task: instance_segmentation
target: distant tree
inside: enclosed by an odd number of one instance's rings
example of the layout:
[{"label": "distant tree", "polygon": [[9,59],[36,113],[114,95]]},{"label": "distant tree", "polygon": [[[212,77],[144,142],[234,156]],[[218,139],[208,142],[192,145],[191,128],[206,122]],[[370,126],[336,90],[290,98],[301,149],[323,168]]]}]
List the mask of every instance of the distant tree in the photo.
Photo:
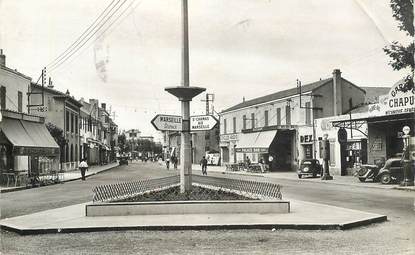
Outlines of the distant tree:
[{"label": "distant tree", "polygon": [[404,77],[404,85],[402,89],[405,92],[411,90],[415,92],[414,81],[413,83],[414,73],[414,25],[413,23],[414,19],[413,0],[391,0],[390,5],[392,9],[393,16],[398,22],[398,28],[403,31],[411,38],[411,42],[407,45],[403,45],[402,43],[395,41],[390,45],[383,48],[385,52],[391,59],[390,64],[394,70],[406,69],[410,70],[409,74]]},{"label": "distant tree", "polygon": [[120,134],[118,137],[118,145],[120,149],[120,153],[125,153],[126,151],[126,146],[127,146],[126,142],[126,138],[125,134]]}]

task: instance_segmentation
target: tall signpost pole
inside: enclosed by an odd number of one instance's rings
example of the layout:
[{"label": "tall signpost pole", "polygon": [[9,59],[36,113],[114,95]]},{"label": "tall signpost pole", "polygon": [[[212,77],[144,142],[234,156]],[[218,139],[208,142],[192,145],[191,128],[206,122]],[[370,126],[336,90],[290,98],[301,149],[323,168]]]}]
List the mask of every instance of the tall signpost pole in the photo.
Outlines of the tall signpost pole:
[{"label": "tall signpost pole", "polygon": [[189,50],[188,27],[188,0],[182,0],[182,82],[181,86],[173,87],[169,87],[164,90],[175,96],[181,101],[182,123],[180,162],[181,167],[180,170],[180,188],[182,193],[190,191],[192,186],[191,152],[190,135],[190,103],[191,99],[206,90],[205,88],[197,87],[191,87],[189,83]]}]

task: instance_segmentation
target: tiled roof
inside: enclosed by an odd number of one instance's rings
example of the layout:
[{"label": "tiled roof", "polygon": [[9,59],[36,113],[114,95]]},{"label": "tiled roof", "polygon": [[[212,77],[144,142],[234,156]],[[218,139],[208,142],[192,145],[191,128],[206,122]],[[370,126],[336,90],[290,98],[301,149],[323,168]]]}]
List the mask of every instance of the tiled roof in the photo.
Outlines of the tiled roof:
[{"label": "tiled roof", "polygon": [[[298,93],[297,87],[285,90],[281,91],[268,95],[249,100],[238,104],[224,110],[220,113],[223,113],[235,110],[242,108],[251,106],[276,100],[287,97],[292,96]],[[319,81],[308,84],[302,86],[302,93],[308,92],[313,90],[333,80],[331,79],[333,78],[328,78]]]}]

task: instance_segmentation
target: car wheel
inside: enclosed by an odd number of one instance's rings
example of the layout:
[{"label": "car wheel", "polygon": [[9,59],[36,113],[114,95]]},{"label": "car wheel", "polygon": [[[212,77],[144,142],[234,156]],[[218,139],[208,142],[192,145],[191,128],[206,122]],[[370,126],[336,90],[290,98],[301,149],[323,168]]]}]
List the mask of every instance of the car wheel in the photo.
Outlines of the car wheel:
[{"label": "car wheel", "polygon": [[301,179],[302,177],[302,175],[300,174],[298,174],[298,178]]},{"label": "car wheel", "polygon": [[316,178],[317,177],[317,173],[315,171],[313,174],[313,178]]},{"label": "car wheel", "polygon": [[362,177],[360,177],[359,180],[361,182],[365,182],[366,180],[366,178]]},{"label": "car wheel", "polygon": [[384,173],[380,178],[381,183],[384,184],[390,184],[392,180],[391,177],[392,176],[388,173]]}]

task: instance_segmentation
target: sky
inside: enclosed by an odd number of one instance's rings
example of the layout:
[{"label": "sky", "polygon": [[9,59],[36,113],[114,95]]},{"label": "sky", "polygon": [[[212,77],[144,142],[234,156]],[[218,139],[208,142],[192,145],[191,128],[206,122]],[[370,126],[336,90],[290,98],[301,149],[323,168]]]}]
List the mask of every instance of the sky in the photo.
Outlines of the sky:
[{"label": "sky", "polygon": [[[390,87],[405,74],[394,70],[388,65],[389,59],[381,49],[393,41],[408,41],[404,33],[398,30],[387,0],[189,0],[190,80],[191,86],[205,87],[207,92],[215,94],[213,105],[216,113],[241,102],[244,96],[247,100],[297,86],[296,79],[300,79],[303,84],[330,77],[334,69],[340,69],[343,77],[359,86],[375,86]],[[47,73],[53,80],[55,88],[64,92],[68,89],[75,98],[95,98],[109,106],[120,129],[138,128],[145,135],[159,136],[150,121],[157,114],[180,115],[180,105],[176,98],[164,91],[165,87],[181,85],[181,0],[172,0],[0,0],[0,47],[6,55],[6,65],[37,80],[43,67],[47,66]],[[107,23],[98,23],[90,34],[83,35],[90,40],[75,41],[110,4]],[[191,115],[205,114],[204,93],[191,101]],[[74,42],[79,49],[57,58]]]}]

